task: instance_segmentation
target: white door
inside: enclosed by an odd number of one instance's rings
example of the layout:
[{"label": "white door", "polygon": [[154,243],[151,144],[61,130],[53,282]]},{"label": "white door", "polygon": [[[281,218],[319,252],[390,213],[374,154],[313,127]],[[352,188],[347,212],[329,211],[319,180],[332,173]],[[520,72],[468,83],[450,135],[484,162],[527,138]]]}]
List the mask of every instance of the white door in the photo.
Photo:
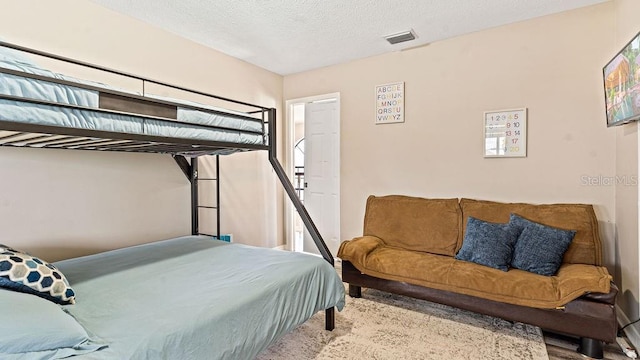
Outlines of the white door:
[{"label": "white door", "polygon": [[[306,103],[305,110],[304,131],[305,135],[304,172],[305,181],[304,196],[304,204],[330,251],[335,255],[340,243],[340,132],[339,103],[338,99]],[[319,252],[306,228],[304,234],[303,251],[315,253]]]}]

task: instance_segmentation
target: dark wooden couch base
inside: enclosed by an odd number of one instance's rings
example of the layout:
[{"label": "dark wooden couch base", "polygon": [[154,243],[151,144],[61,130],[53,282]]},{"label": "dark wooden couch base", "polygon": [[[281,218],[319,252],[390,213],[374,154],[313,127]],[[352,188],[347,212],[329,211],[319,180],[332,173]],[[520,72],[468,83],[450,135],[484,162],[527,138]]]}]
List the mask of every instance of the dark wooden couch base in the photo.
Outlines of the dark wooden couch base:
[{"label": "dark wooden couch base", "polygon": [[[361,297],[361,287],[371,288],[447,305],[508,320],[530,324],[552,332],[581,337],[581,345],[579,351],[592,358],[602,358],[602,342],[615,342],[617,330],[617,322],[614,304],[592,300],[582,297],[570,302],[562,309],[541,309],[503,303],[448,291],[433,289],[402,282],[382,279],[363,274],[347,261],[342,261],[342,280],[349,284],[349,295],[353,297]],[[617,292],[617,288],[612,283],[612,292]]]}]

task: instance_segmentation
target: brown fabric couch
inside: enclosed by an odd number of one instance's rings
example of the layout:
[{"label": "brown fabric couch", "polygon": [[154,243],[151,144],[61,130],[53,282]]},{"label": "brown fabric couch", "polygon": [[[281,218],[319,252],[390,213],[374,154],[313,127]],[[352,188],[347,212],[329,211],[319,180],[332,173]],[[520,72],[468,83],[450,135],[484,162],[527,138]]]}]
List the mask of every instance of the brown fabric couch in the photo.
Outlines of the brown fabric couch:
[{"label": "brown fabric couch", "polygon": [[[592,357],[602,357],[602,341],[614,343],[617,331],[615,300],[617,290],[606,268],[602,266],[602,250],[596,217],[592,205],[576,204],[559,204],[539,205],[520,203],[504,203],[466,199],[428,199],[395,195],[381,197],[371,196],[367,200],[363,236],[342,242],[337,256],[343,260],[343,281],[349,283],[349,295],[361,297],[360,287],[369,287],[450,305],[510,320],[532,324],[548,330],[581,337],[581,352]],[[533,221],[565,230],[576,230],[575,236],[564,256],[562,265],[554,276],[544,276],[517,269],[505,271],[453,258],[462,246],[468,216],[495,223],[507,223],[512,212]]]}]

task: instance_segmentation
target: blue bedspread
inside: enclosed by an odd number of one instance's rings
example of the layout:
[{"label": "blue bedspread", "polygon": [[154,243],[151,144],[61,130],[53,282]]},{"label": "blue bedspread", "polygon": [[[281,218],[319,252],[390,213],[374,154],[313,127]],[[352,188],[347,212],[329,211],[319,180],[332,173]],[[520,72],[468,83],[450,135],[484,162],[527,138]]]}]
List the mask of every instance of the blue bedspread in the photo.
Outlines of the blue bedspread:
[{"label": "blue bedspread", "polygon": [[77,293],[76,304],[67,306],[67,310],[100,342],[108,344],[108,348],[77,357],[83,359],[251,359],[277,339],[305,321],[315,313],[334,306],[341,310],[344,305],[344,287],[334,268],[323,259],[312,255],[226,243],[205,237],[187,236],[59,262],[55,264],[67,277]]}]

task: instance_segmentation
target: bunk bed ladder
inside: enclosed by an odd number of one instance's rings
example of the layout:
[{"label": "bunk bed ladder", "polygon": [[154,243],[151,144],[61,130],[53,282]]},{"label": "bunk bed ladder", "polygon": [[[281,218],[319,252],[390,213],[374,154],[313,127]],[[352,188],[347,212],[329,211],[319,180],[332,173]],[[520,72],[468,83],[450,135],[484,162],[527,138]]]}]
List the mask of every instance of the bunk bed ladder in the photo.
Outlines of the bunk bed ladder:
[{"label": "bunk bed ladder", "polygon": [[[211,236],[221,240],[220,221],[220,184],[219,180],[220,176],[219,167],[220,162],[219,155],[215,155],[215,164],[216,168],[215,177],[211,178],[207,178],[199,177],[197,170],[198,168],[198,158],[193,158],[192,165],[195,165],[196,172],[195,173],[195,179],[192,178],[191,182],[192,186],[192,212],[195,212],[195,231],[193,221],[192,219],[192,231],[199,235]],[[200,205],[198,194],[198,185],[200,181],[215,182],[216,190],[216,198],[214,206],[208,205]],[[215,234],[212,234],[201,232],[199,228],[199,209],[208,209],[215,210],[216,214],[216,230]]]},{"label": "bunk bed ladder", "polygon": [[[219,165],[220,167],[219,155],[215,155],[216,174],[214,178],[200,178],[198,171],[198,157],[192,157],[190,163],[184,156],[178,155],[172,156],[190,182],[191,186],[191,229],[192,235],[202,235],[211,236],[219,239],[221,234],[220,225],[220,176]],[[215,206],[203,205],[199,205],[199,181],[215,181],[216,191],[216,197]],[[200,208],[208,209],[212,209],[216,211],[216,235],[200,232],[199,211]]]}]

